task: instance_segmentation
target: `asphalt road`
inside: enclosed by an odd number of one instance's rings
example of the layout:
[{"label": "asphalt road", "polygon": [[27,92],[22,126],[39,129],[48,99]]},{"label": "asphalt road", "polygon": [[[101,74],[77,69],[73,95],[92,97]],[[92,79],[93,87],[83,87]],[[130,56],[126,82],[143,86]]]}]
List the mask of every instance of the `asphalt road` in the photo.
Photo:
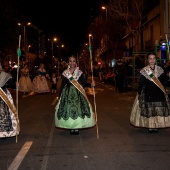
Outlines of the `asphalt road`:
[{"label": "asphalt road", "polygon": [[[98,78],[95,78],[96,83],[95,92],[95,98],[92,94],[91,89],[86,89],[87,91],[88,97],[94,107],[96,104],[96,109],[94,109],[97,114],[97,126],[89,129],[80,130],[80,135],[70,135],[68,130],[61,129],[54,127],[54,116],[58,93],[54,94],[49,93],[45,94],[37,94],[23,95],[19,92],[19,102],[18,109],[21,131],[16,141],[16,137],[8,138],[4,140],[0,139],[0,170],[82,170],[170,170],[170,143],[170,128],[162,129],[157,133],[148,133],[148,130],[143,128],[136,128],[130,125],[129,119],[132,106],[136,93],[131,91],[124,93],[118,93],[112,85],[108,84],[103,84],[99,82]],[[11,92],[15,100],[15,91],[11,91]]]}]

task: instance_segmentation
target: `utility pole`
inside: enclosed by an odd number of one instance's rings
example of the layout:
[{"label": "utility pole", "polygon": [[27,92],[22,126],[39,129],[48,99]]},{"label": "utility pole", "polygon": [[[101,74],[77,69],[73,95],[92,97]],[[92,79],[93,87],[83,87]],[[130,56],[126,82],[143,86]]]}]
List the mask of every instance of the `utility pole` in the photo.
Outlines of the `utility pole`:
[{"label": "utility pole", "polygon": [[165,34],[166,38],[166,42],[167,46],[166,55],[168,60],[170,60],[169,49],[169,2],[168,1],[170,0],[166,0],[165,3],[165,24],[166,30],[165,28],[166,32]]}]

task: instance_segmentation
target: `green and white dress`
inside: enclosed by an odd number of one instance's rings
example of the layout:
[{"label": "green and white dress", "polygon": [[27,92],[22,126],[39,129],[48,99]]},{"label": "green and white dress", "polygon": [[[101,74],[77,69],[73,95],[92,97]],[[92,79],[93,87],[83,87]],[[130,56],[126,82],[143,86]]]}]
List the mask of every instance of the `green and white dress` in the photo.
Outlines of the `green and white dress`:
[{"label": "green and white dress", "polygon": [[55,126],[60,128],[71,129],[78,129],[87,128],[95,126],[96,122],[95,119],[95,115],[93,111],[92,107],[86,95],[85,91],[83,87],[90,87],[91,85],[85,80],[81,70],[77,67],[73,74],[70,73],[69,69],[65,70],[62,74],[62,79],[60,93],[59,100],[56,106],[55,115]]}]

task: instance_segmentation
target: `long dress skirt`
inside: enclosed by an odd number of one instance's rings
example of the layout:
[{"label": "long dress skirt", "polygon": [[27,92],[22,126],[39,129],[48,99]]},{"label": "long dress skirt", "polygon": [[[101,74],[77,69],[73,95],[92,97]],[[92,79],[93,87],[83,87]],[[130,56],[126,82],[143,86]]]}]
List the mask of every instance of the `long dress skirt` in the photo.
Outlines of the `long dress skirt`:
[{"label": "long dress skirt", "polygon": [[[16,118],[15,113],[12,112],[4,101],[0,98],[0,123],[1,121],[0,126],[0,138],[11,137],[15,136],[19,134],[19,122]],[[13,99],[10,92],[6,88],[5,92],[9,100],[13,106],[15,108],[14,104]]]},{"label": "long dress skirt", "polygon": [[56,106],[55,115],[55,126],[57,127],[69,129],[78,129],[87,128],[95,126],[95,115],[92,109],[92,107],[91,105],[83,95],[83,94],[76,89],[73,85],[65,85],[65,86],[62,91],[61,96]]},{"label": "long dress skirt", "polygon": [[24,92],[29,92],[33,91],[33,85],[31,80],[29,76],[21,76],[19,80],[19,91]]},{"label": "long dress skirt", "polygon": [[45,76],[36,76],[33,80],[33,84],[34,92],[41,93],[50,92],[50,88],[49,88],[47,80]]},{"label": "long dress skirt", "polygon": [[[130,123],[135,126],[137,127],[154,128],[163,128],[170,127],[170,118],[167,107],[156,107],[144,108],[146,107],[141,108],[139,104],[138,95],[139,94],[137,94],[133,104],[130,116]],[[147,117],[141,114],[144,112],[147,112],[151,114],[153,115],[149,117]],[[161,116],[157,113],[163,113],[167,116]],[[167,102],[169,101],[167,95],[165,95]]]}]

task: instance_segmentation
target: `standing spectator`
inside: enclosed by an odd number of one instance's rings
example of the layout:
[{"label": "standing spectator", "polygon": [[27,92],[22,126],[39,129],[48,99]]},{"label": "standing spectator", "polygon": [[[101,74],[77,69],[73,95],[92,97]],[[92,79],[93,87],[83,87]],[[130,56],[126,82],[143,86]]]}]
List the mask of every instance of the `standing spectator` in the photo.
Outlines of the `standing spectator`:
[{"label": "standing spectator", "polygon": [[57,91],[57,85],[58,79],[55,72],[53,72],[51,78],[51,82],[52,84],[51,89],[51,93],[56,93]]},{"label": "standing spectator", "polygon": [[169,78],[164,74],[164,70],[159,66],[156,65],[156,55],[153,53],[149,53],[147,56],[148,65],[145,67],[141,69],[140,74],[139,84],[138,88],[138,92],[132,108],[130,119],[131,124],[137,127],[141,127],[148,128],[149,132],[158,132],[157,129],[159,128],[163,128],[170,127],[170,102],[166,92],[164,88],[164,86]]},{"label": "standing spectator", "polygon": [[44,67],[44,64],[42,63],[41,62],[40,67],[37,71],[37,74],[33,80],[33,84],[34,92],[41,93],[43,93],[50,92],[50,88],[49,88],[47,79],[48,77],[47,78],[47,73]]},{"label": "standing spectator", "polygon": [[163,67],[165,74],[168,74],[170,71],[170,61],[168,61],[170,60],[166,61],[165,65]]},{"label": "standing spectator", "polygon": [[4,71],[1,65],[0,66],[0,88],[1,86],[0,93],[0,130],[0,138],[3,138],[17,136],[19,133],[19,122],[18,118],[16,114],[16,110],[12,96],[8,88],[15,88],[16,84],[13,80],[11,76],[11,75]]},{"label": "standing spectator", "polygon": [[12,78],[15,83],[17,80],[17,68],[13,67],[11,71]]},{"label": "standing spectator", "polygon": [[104,78],[104,82],[107,83],[114,84],[115,82],[114,83],[115,78],[115,74],[112,68],[109,68],[108,72],[105,76]]},{"label": "standing spectator", "polygon": [[114,73],[116,74],[115,78],[116,90],[117,88],[120,93],[124,92],[125,88],[124,90],[125,82],[126,75],[127,73],[126,68],[124,64],[120,61],[117,63],[116,64],[114,69]]},{"label": "standing spectator", "polygon": [[92,107],[86,95],[85,91],[83,87],[90,87],[95,85],[94,81],[91,84],[86,82],[86,81],[81,70],[79,70],[79,67],[76,67],[76,57],[74,56],[70,56],[69,59],[69,67],[64,72],[63,70],[59,96],[59,100],[56,106],[55,117],[55,126],[61,128],[70,129],[70,134],[79,134],[79,129],[87,128],[95,126],[95,114],[92,109]]}]

